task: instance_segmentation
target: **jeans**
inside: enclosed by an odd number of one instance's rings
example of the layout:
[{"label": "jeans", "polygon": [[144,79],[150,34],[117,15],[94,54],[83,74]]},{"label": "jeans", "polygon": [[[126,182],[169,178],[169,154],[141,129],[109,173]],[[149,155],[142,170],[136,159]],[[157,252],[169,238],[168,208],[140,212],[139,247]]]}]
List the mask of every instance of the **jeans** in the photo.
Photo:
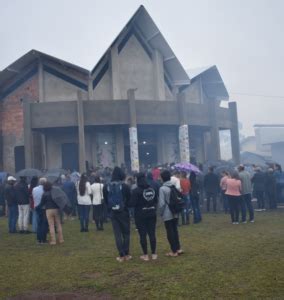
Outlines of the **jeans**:
[{"label": "jeans", "polygon": [[81,230],[88,230],[89,221],[89,217],[90,209],[91,205],[78,205],[80,221],[81,226]]},{"label": "jeans", "polygon": [[32,212],[32,232],[36,233],[37,231],[38,215],[36,209],[33,209]]},{"label": "jeans", "polygon": [[255,191],[255,197],[257,198],[258,208],[259,209],[265,209],[265,204],[264,191]]},{"label": "jeans", "polygon": [[241,196],[237,196],[227,195],[229,203],[231,218],[232,222],[239,222],[239,209],[241,205],[241,201],[242,197]]},{"label": "jeans", "polygon": [[177,223],[178,225],[178,220],[179,219],[175,218],[164,222],[167,234],[167,238],[171,248],[172,252],[175,253],[179,250],[180,250],[180,246],[178,230]]},{"label": "jeans", "polygon": [[46,242],[47,238],[48,228],[48,224],[45,210],[39,210],[41,211],[37,212],[37,238],[38,242]]},{"label": "jeans", "polygon": [[227,194],[226,196],[225,191],[222,191],[221,196],[221,198],[223,202],[223,208],[225,213],[228,213],[229,209],[228,201]]},{"label": "jeans", "polygon": [[57,230],[59,243],[63,243],[64,242],[62,230],[62,225],[61,225],[59,209],[47,209],[46,211],[46,215],[48,222],[50,234],[50,244],[56,244],[55,225]]},{"label": "jeans", "polygon": [[93,205],[93,218],[96,224],[97,229],[99,230],[103,229],[103,219],[104,215],[103,217],[104,211],[103,211],[104,209],[103,204],[99,204],[101,205]]},{"label": "jeans", "polygon": [[120,258],[121,257],[125,257],[123,256],[129,255],[130,237],[130,220],[129,213],[128,211],[125,211],[121,212],[112,212],[111,218],[113,230],[115,238],[116,246],[118,250]]},{"label": "jeans", "polygon": [[143,251],[143,254],[146,255],[148,254],[147,245],[147,234],[149,237],[150,245],[151,249],[151,253],[154,254],[156,253],[156,236],[155,232],[156,228],[156,215],[155,217],[149,218],[136,218],[136,226],[137,224],[138,231],[140,238],[140,244]]},{"label": "jeans", "polygon": [[29,212],[30,208],[29,204],[24,204],[26,205],[18,205],[19,214],[18,221],[18,226],[20,231],[26,231],[28,230],[29,216]]},{"label": "jeans", "polygon": [[15,205],[9,206],[8,209],[8,221],[9,233],[15,233],[16,231],[16,226],[18,218],[18,206],[16,203]]},{"label": "jeans", "polygon": [[200,208],[199,202],[199,198],[197,194],[196,196],[191,196],[191,199],[190,197],[193,213],[194,219],[194,223],[199,223],[202,219]]},{"label": "jeans", "polygon": [[246,210],[248,210],[249,214],[249,221],[255,220],[254,219],[254,211],[251,200],[252,199],[251,194],[244,194],[246,195],[242,195],[241,206],[242,223],[246,221]]},{"label": "jeans", "polygon": [[212,197],[213,205],[213,211],[216,212],[217,202],[217,193],[211,192],[206,192],[207,206],[207,210],[209,213],[210,209],[210,205],[211,199]]}]

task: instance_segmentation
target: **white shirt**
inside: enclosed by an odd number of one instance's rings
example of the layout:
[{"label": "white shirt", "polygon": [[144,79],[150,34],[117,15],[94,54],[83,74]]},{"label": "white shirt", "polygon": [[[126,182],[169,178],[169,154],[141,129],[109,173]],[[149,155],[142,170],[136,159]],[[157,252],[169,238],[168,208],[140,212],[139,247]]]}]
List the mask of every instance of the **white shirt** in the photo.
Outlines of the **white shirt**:
[{"label": "white shirt", "polygon": [[33,187],[32,194],[34,202],[34,207],[36,207],[40,204],[42,196],[44,192],[43,190],[43,186],[41,185],[38,186],[34,188]]},{"label": "white shirt", "polygon": [[98,205],[102,204],[103,194],[103,184],[101,183],[94,183],[91,185],[91,189],[93,196],[93,205]]},{"label": "white shirt", "polygon": [[171,180],[172,185],[174,185],[178,191],[181,191],[180,179],[174,176],[173,177],[172,175]]},{"label": "white shirt", "polygon": [[89,182],[86,182],[86,186],[85,193],[82,197],[80,194],[79,189],[79,181],[76,187],[77,189],[77,196],[78,204],[81,205],[91,205],[92,203],[90,195],[92,194],[92,192],[91,187]]}]

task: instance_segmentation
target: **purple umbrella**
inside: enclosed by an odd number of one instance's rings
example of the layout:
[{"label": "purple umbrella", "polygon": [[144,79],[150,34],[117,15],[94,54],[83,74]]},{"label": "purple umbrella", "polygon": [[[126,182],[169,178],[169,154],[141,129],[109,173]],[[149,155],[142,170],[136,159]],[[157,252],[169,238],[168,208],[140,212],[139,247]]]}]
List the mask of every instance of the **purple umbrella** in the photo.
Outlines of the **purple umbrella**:
[{"label": "purple umbrella", "polygon": [[201,173],[201,172],[198,167],[190,163],[179,163],[174,165],[174,169],[177,169],[183,171],[190,172]]}]

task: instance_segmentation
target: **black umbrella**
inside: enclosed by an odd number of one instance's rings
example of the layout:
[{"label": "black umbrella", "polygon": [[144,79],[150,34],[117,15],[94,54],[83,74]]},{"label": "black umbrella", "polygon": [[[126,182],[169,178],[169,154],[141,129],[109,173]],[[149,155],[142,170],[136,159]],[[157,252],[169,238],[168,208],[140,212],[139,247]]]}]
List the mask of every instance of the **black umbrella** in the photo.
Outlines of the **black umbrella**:
[{"label": "black umbrella", "polygon": [[42,176],[42,172],[41,171],[36,169],[35,169],[30,168],[21,170],[16,174],[16,178],[25,177],[30,181],[32,177],[38,177]]}]

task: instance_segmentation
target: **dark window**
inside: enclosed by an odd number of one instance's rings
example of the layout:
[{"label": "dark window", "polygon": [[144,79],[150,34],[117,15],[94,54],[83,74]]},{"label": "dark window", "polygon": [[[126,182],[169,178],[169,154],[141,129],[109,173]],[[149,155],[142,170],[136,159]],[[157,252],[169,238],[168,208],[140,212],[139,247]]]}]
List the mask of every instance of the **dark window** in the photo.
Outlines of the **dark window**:
[{"label": "dark window", "polygon": [[17,172],[23,169],[25,169],[25,150],[24,146],[16,146],[14,149],[15,167],[15,171]]}]

